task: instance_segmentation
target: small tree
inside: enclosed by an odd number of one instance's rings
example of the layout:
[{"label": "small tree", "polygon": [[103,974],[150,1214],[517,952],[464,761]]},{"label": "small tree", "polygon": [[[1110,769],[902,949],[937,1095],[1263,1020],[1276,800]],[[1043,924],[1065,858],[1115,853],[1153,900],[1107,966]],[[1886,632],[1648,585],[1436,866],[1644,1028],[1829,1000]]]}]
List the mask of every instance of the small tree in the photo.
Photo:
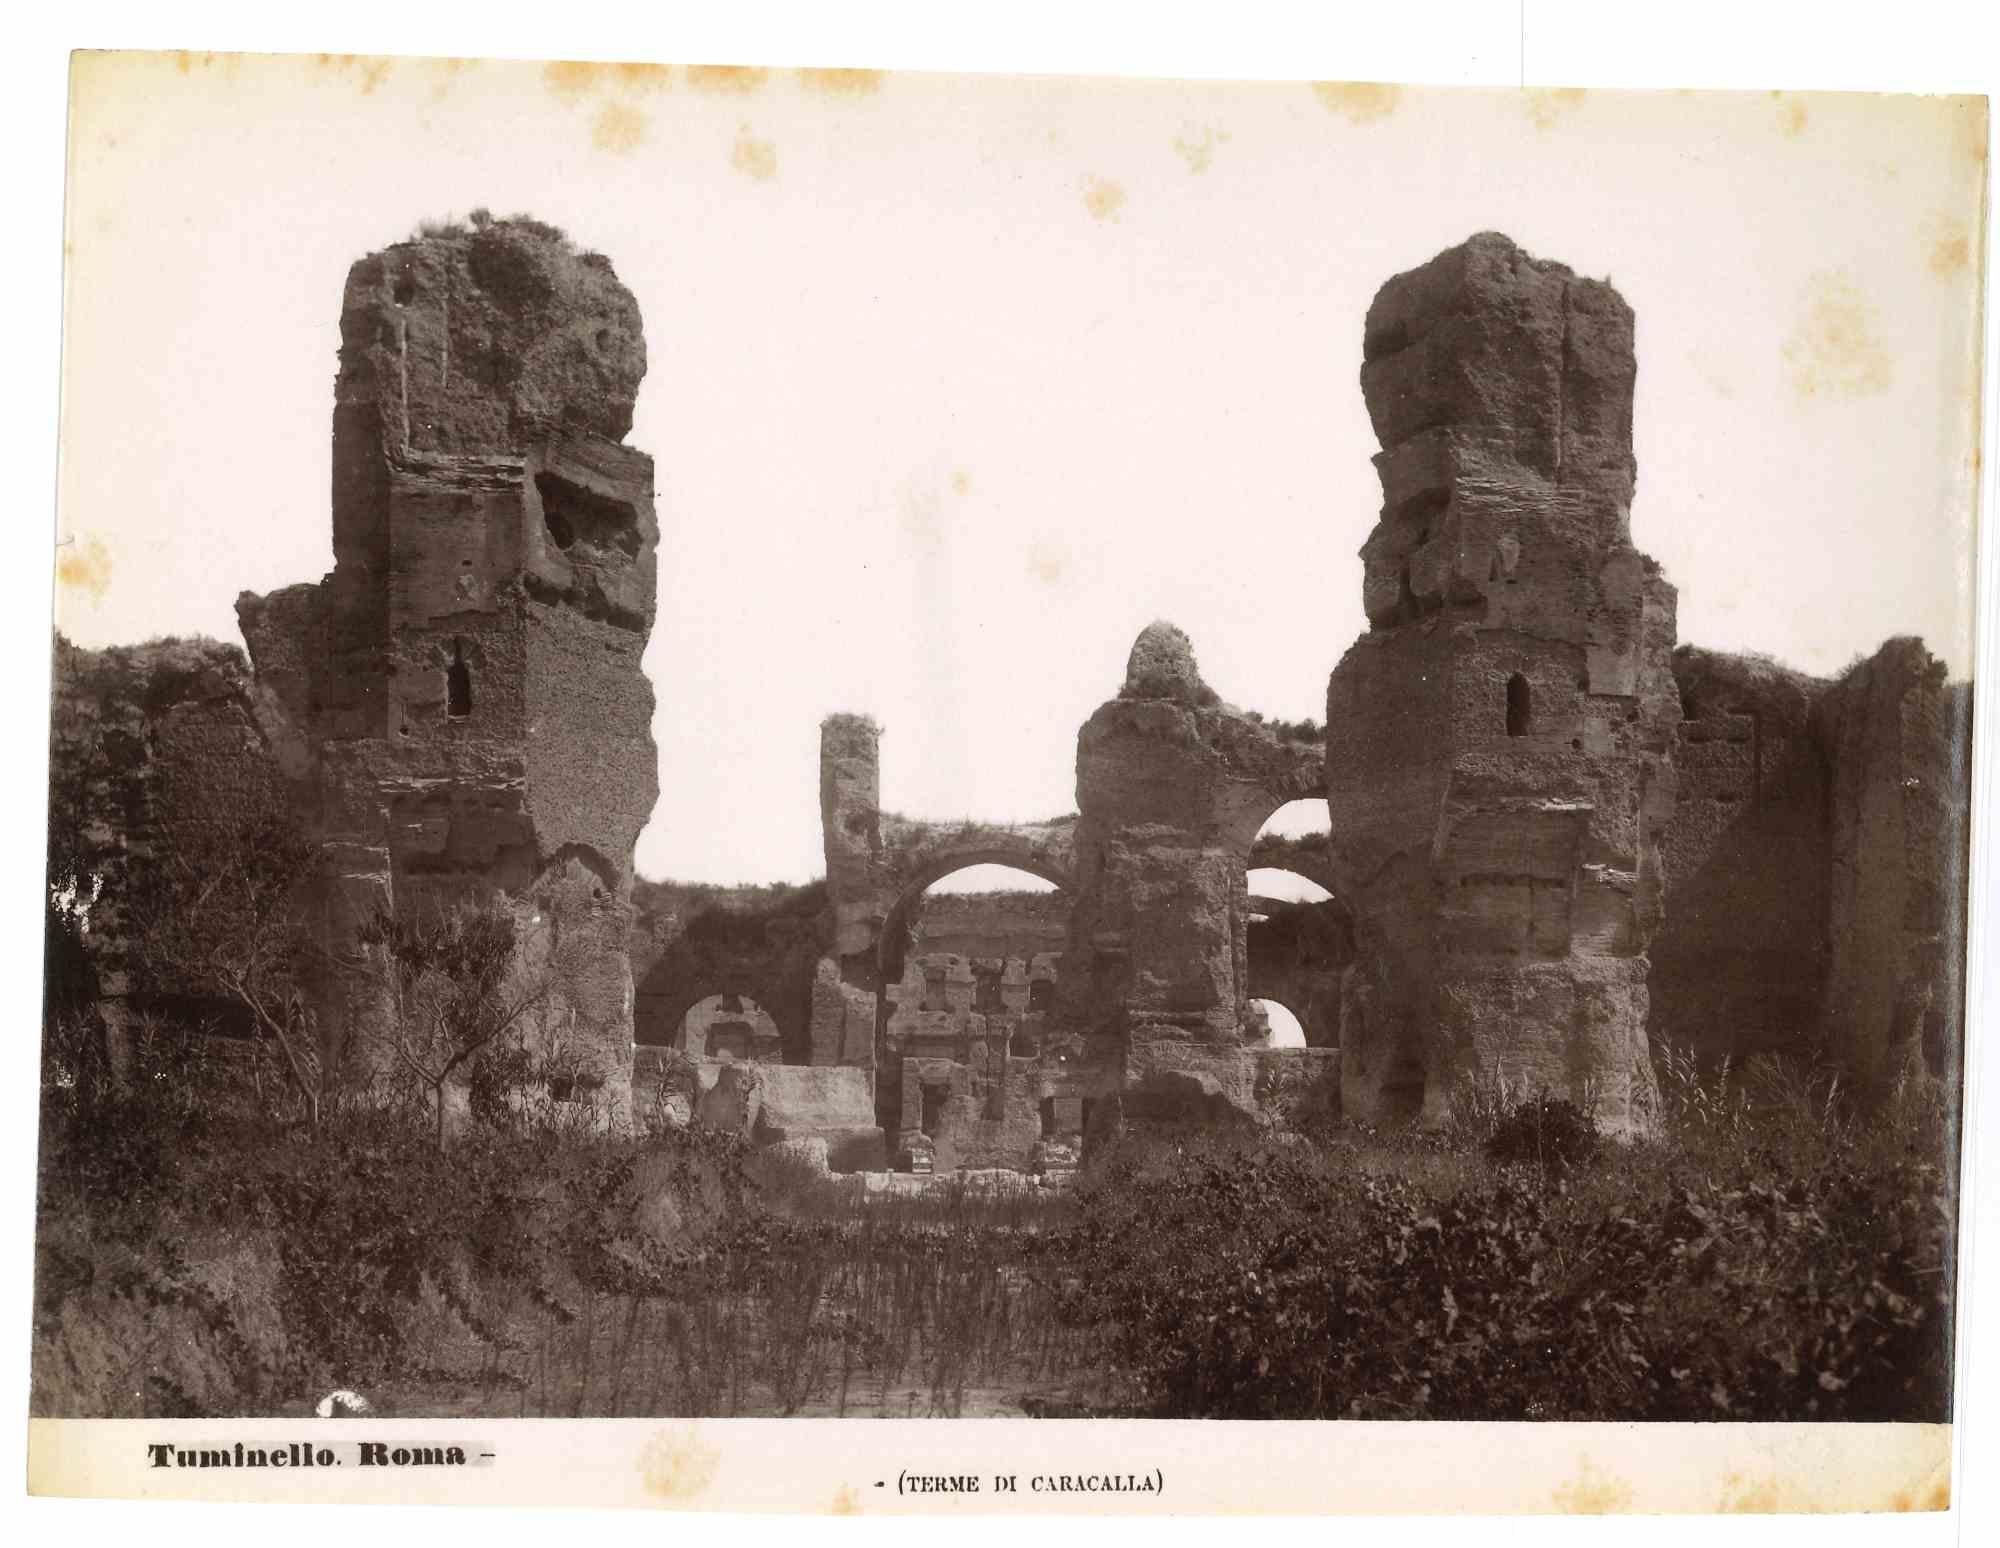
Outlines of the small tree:
[{"label": "small tree", "polygon": [[318,950],[298,905],[299,893],[316,871],[317,850],[275,795],[222,822],[175,833],[134,877],[138,892],[132,914],[142,920],[132,954],[145,979],[156,987],[215,995],[235,1001],[249,1011],[257,1034],[274,1042],[311,1127],[319,1126],[328,1077],[304,990],[305,971]]},{"label": "small tree", "polygon": [[439,1148],[447,1143],[446,1087],[454,1073],[547,1001],[563,976],[560,957],[533,975],[517,972],[517,931],[513,915],[503,904],[465,905],[412,919],[386,909],[379,910],[357,933],[359,945],[383,947],[390,962],[396,999],[393,1045],[401,1064],[424,1085],[432,1100]]}]

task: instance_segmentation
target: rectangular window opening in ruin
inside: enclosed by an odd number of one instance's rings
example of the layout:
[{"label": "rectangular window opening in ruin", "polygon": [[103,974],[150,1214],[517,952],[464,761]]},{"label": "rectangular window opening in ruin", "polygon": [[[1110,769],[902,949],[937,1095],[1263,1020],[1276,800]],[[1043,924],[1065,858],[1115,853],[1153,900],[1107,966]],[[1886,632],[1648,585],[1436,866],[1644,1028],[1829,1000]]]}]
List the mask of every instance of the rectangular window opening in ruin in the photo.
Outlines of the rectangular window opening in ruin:
[{"label": "rectangular window opening in ruin", "polygon": [[950,1008],[948,999],[946,970],[941,967],[927,966],[925,970],[923,1007],[924,1011],[945,1011]]},{"label": "rectangular window opening in ruin", "polygon": [[1040,1101],[1039,1108],[1041,1137],[1045,1139],[1054,1138],[1056,1131],[1055,1100],[1052,1096],[1045,1096]]},{"label": "rectangular window opening in ruin", "polygon": [[949,1096],[949,1087],[942,1083],[924,1082],[921,1087],[921,1102],[922,1106],[921,1129],[925,1135],[934,1138],[941,1132],[944,1108]]},{"label": "rectangular window opening in ruin", "polygon": [[1506,686],[1506,732],[1509,737],[1518,737],[1528,734],[1531,722],[1531,695],[1529,683],[1521,673],[1515,673],[1509,677]]},{"label": "rectangular window opening in ruin", "polygon": [[447,718],[458,719],[469,717],[472,709],[471,675],[463,657],[462,641],[454,640],[453,659],[447,670]]}]

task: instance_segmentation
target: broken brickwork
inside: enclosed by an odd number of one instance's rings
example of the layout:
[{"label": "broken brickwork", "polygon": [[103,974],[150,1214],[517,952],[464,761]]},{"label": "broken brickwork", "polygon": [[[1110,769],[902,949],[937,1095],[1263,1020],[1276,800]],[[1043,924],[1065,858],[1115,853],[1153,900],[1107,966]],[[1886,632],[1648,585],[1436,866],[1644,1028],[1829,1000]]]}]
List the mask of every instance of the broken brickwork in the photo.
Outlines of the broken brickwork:
[{"label": "broken brickwork", "polygon": [[1361,386],[1380,445],[1381,517],[1362,550],[1367,631],[1345,655],[1329,680],[1326,782],[1339,893],[1355,912],[1358,958],[1347,974],[1342,1022],[1343,1102],[1356,1117],[1444,1116],[1457,1084],[1483,1071],[1586,1101],[1614,1129],[1632,1126],[1648,1092],[1646,950],[1660,920],[1659,834],[1674,810],[1672,750],[1681,710],[1670,667],[1676,596],[1654,563],[1631,545],[1633,316],[1615,291],[1485,233],[1386,283],[1369,309]]},{"label": "broken brickwork", "polygon": [[[326,861],[315,910],[325,945],[338,952],[375,907],[420,908],[503,898],[518,914],[529,972],[557,943],[579,963],[544,1014],[547,1036],[561,1036],[610,1111],[627,1106],[633,1021],[628,937],[633,846],[658,794],[650,685],[639,664],[653,618],[657,540],[650,458],[622,444],[646,358],[637,305],[602,256],[577,253],[558,232],[528,219],[449,229],[365,257],[350,269],[344,296],[333,434],[334,571],[320,583],[239,599],[238,616],[277,727],[274,737]],[[321,1019],[365,1045],[383,1032],[386,1006],[347,985],[327,985]]]},{"label": "broken brickwork", "polygon": [[[1120,689],[1079,732],[1076,815],[1033,824],[923,823],[881,809],[881,729],[859,715],[822,724],[820,792],[827,878],[804,889],[634,888],[632,847],[658,793],[642,654],[655,603],[651,460],[622,444],[646,358],[636,305],[605,261],[520,218],[440,231],[357,262],[343,298],[331,492],[336,567],[324,580],[237,603],[257,672],[211,641],[83,653],[58,642],[51,820],[75,830],[56,862],[89,872],[91,962],[106,1015],[175,986],[134,984],[126,951],[136,879],[168,832],[227,822],[262,791],[282,790],[319,844],[320,873],[306,906],[320,943],[355,967],[354,929],[376,908],[504,900],[526,932],[529,971],[560,937],[584,950],[538,1031],[564,1040],[611,1111],[631,1107],[635,1033],[646,1099],[772,1141],[824,1141],[836,1169],[1073,1166],[1085,1137],[1129,1126],[1296,1122],[1339,1108],[1355,1119],[1443,1119],[1469,1079],[1571,1095],[1615,1130],[1644,1126],[1654,1040],[1687,1044],[1712,1061],[1771,1051],[1832,1059],[1859,1093],[1878,1094],[1912,1056],[1955,1074],[1962,1026],[1970,697],[1915,640],[1893,640],[1833,681],[1675,644],[1675,591],[1631,541],[1633,320],[1617,292],[1484,233],[1383,285],[1364,324],[1361,386],[1379,441],[1383,508],[1361,551],[1367,629],[1331,674],[1324,744],[1220,702],[1171,624],[1140,633]],[[390,1010],[382,977],[328,972],[314,1005],[328,1052],[379,1050]],[[932,899],[933,882],[982,862],[1022,868],[1060,889],[1046,900]],[[1278,806],[1323,791],[1332,823],[1324,841],[1257,838]],[[1334,893],[1319,905],[1251,897],[1247,869],[1292,868]],[[1310,1047],[1265,1047],[1261,997],[1298,1010]]]}]

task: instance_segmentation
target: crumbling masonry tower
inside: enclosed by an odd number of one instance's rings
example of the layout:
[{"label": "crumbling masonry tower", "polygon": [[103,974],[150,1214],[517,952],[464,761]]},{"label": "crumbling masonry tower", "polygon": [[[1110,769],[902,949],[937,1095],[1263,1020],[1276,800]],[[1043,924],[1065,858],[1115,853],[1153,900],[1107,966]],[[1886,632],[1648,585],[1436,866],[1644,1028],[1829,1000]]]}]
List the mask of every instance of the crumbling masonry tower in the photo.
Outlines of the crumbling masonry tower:
[{"label": "crumbling masonry tower", "polygon": [[[237,603],[277,757],[322,848],[323,876],[310,907],[330,957],[351,951],[354,927],[378,905],[505,899],[525,932],[528,967],[560,939],[576,970],[543,1015],[542,1033],[563,1043],[580,1083],[616,1111],[629,1102],[632,990],[627,948],[634,844],[658,793],[650,687],[639,665],[654,613],[657,539],[650,457],[622,445],[647,359],[636,303],[602,256],[576,253],[554,228],[523,219],[448,229],[364,258],[351,268],[344,291],[333,438],[333,572],[324,580]],[[323,983],[318,1007],[328,1051],[365,1051],[388,1009],[366,973]]]},{"label": "crumbling masonry tower", "polygon": [[1674,679],[1675,591],[1631,541],[1633,314],[1616,292],[1488,232],[1385,284],[1366,316],[1361,382],[1381,450],[1382,515],[1362,550],[1367,631],[1344,656],[1329,681],[1326,780],[1335,871],[1357,922],[1358,959],[1342,987],[1342,1100],[1351,1117],[1443,1116],[1457,1083],[1483,1076],[1588,1100],[1611,1128],[1642,1122],[1647,1086],[1648,943],[1662,920],[1659,836],[1674,812],[1673,746],[1682,715]]}]

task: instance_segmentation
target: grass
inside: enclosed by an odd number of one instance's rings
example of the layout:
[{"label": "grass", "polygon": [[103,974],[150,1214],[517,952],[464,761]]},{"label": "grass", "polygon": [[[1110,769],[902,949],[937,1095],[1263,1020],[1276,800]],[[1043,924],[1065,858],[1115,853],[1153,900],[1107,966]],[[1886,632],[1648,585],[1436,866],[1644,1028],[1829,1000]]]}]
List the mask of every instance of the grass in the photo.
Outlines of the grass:
[{"label": "grass", "polygon": [[1949,1407],[1952,1211],[1949,1091],[1912,1067],[1874,1113],[1857,1112],[1830,1074],[1770,1060],[1705,1072],[1682,1050],[1658,1051],[1658,1136],[1641,1143],[1576,1144],[1581,1112],[1491,1080],[1463,1092],[1459,1123],[1442,1134],[1335,1124],[1312,1133],[1131,1141],[1097,1152],[1072,1187],[995,1189],[946,1178],[919,1192],[876,1191],[700,1127],[610,1137],[559,1124],[549,1103],[502,1103],[444,1158],[409,1105],[350,1102],[313,1137],[261,1109],[236,1060],[211,1068],[198,1041],[163,1036],[146,1045],[143,1102],[110,1091],[56,1047],[45,1101],[33,1411],[72,1414],[303,1413],[331,1387],[356,1387],[388,1414],[947,1416],[996,1413],[1507,1418],[1943,1418]]}]

